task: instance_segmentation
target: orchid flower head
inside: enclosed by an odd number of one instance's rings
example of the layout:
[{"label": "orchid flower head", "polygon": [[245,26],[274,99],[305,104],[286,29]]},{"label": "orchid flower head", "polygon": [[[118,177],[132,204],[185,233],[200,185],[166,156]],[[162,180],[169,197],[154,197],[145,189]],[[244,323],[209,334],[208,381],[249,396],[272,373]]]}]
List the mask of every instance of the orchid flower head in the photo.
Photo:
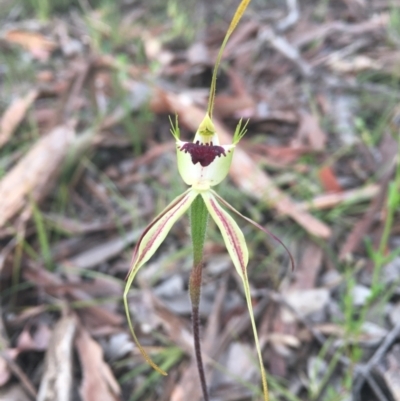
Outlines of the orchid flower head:
[{"label": "orchid flower head", "polygon": [[177,120],[171,131],[176,140],[178,168],[180,174],[185,183],[192,186],[193,189],[202,190],[206,190],[220,183],[228,174],[232,161],[234,148],[246,131],[246,127],[242,127],[242,123],[240,120],[233,139],[233,143],[229,145],[220,145],[218,136],[211,118],[207,112],[195,135],[193,142],[184,142],[180,140]]}]

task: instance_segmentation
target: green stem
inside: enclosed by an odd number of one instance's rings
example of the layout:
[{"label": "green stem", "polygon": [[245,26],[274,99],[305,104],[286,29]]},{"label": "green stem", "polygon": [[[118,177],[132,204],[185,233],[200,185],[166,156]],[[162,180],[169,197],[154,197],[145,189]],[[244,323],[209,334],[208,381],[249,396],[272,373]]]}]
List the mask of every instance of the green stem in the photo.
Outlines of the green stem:
[{"label": "green stem", "polygon": [[191,209],[190,216],[193,251],[193,268],[189,282],[189,292],[192,305],[192,318],[195,354],[204,400],[209,401],[204,366],[202,359],[200,339],[200,327],[199,310],[201,289],[203,262],[203,253],[205,237],[208,219],[208,212],[205,204],[201,196],[198,196],[193,202]]},{"label": "green stem", "polygon": [[215,96],[216,88],[216,84],[218,69],[222,58],[223,52],[227,43],[229,38],[236,27],[247,7],[251,0],[242,0],[237,9],[234,15],[226,34],[217,56],[216,62],[214,67],[210,89],[209,100],[207,112],[210,118],[212,118]]}]

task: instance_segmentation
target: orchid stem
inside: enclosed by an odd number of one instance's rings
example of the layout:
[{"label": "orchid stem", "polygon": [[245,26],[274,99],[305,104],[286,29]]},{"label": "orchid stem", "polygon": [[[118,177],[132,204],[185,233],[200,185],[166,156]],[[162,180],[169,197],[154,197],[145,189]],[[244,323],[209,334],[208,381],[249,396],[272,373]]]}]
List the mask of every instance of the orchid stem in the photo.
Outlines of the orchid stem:
[{"label": "orchid stem", "polygon": [[192,305],[192,319],[193,329],[194,347],[196,359],[203,395],[205,401],[209,401],[204,366],[202,358],[200,338],[200,326],[199,311],[201,290],[203,263],[203,253],[205,237],[208,219],[208,212],[205,204],[201,196],[198,196],[194,201],[191,207],[191,229],[193,249],[193,268],[189,282],[189,292]]}]

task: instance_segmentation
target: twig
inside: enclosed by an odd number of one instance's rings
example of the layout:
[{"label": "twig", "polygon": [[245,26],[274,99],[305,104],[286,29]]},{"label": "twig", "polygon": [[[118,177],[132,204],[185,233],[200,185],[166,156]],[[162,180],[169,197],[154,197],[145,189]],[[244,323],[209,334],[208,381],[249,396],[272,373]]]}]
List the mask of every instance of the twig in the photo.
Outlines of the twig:
[{"label": "twig", "polygon": [[302,58],[298,49],[292,44],[288,42],[286,38],[277,35],[272,29],[268,27],[259,31],[258,39],[261,43],[263,42],[267,42],[280,53],[297,65],[301,72],[303,76],[308,77],[312,76],[312,67]]},{"label": "twig", "polygon": [[289,12],[286,17],[277,23],[276,28],[278,31],[283,32],[287,30],[295,24],[298,20],[300,15],[297,0],[287,0],[287,5]]},{"label": "twig", "polygon": [[356,391],[360,391],[365,379],[370,373],[373,367],[382,359],[384,355],[390,347],[400,336],[400,321],[392,329],[370,359],[367,364],[363,365],[359,365],[358,377],[356,377],[356,383],[354,386]]},{"label": "twig", "polygon": [[7,363],[10,369],[14,374],[16,376],[17,376],[21,383],[28,393],[30,397],[36,400],[37,394],[37,392],[34,386],[28,377],[13,359],[8,356],[6,352],[3,352],[1,355]]}]

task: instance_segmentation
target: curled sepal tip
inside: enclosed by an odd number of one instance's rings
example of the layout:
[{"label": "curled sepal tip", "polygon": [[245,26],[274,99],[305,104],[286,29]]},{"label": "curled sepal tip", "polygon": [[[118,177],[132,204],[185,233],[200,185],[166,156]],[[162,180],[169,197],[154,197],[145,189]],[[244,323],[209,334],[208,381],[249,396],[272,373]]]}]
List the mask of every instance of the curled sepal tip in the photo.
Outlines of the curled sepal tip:
[{"label": "curled sepal tip", "polygon": [[211,191],[201,193],[208,210],[210,214],[220,230],[229,254],[231,258],[236,270],[242,281],[247,305],[254,337],[260,367],[264,401],[269,401],[268,389],[265,371],[255,322],[249,283],[247,274],[248,254],[248,250],[244,236],[238,225],[233,219],[220,205]]},{"label": "curled sepal tip", "polygon": [[127,318],[128,324],[134,340],[139,350],[146,361],[158,372],[166,376],[168,374],[160,368],[153,362],[139,342],[134,330],[130,315],[128,301],[128,296],[129,290],[136,275],[139,270],[151,257],[156,251],[164,240],[175,222],[186,212],[198,194],[196,191],[188,190],[173,201],[147,226],[137,243],[133,255],[130,270],[128,274],[123,296],[124,306]]}]

